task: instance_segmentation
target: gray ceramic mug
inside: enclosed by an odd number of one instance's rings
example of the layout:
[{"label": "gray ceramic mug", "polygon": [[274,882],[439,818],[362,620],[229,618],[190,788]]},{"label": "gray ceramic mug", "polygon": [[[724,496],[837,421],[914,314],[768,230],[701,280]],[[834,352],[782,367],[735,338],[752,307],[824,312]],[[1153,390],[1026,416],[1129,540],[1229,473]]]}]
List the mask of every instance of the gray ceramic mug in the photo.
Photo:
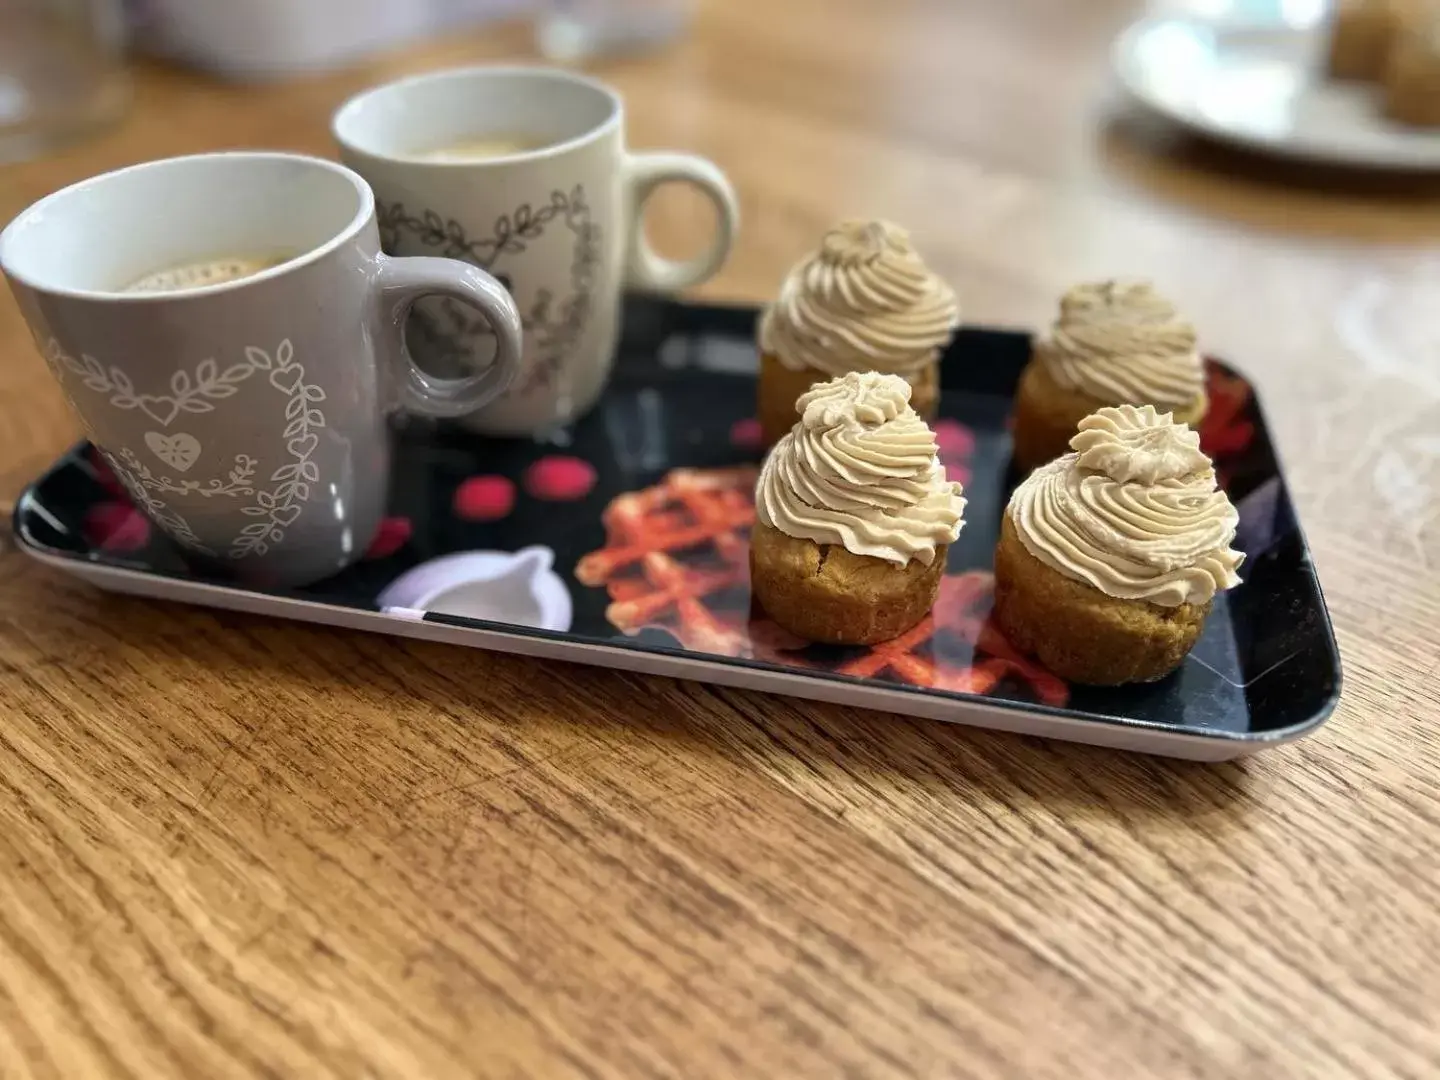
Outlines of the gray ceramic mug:
[{"label": "gray ceramic mug", "polygon": [[[151,162],[99,176],[52,194],[21,213],[0,235],[0,264],[45,360],[86,429],[138,506],[194,560],[259,586],[298,586],[334,573],[361,557],[384,516],[391,447],[385,413],[392,402],[437,417],[469,414],[505,390],[519,367],[521,329],[515,303],[493,277],[466,262],[437,258],[390,258],[381,253],[371,189],[345,166],[304,156],[247,152],[202,155]],[[499,346],[493,367],[464,379],[436,379],[417,368],[403,348],[403,322],[412,303],[428,294],[450,297],[474,306],[492,324]],[[131,283],[159,271],[229,259],[269,268],[226,283],[156,292],[126,291]]]}]

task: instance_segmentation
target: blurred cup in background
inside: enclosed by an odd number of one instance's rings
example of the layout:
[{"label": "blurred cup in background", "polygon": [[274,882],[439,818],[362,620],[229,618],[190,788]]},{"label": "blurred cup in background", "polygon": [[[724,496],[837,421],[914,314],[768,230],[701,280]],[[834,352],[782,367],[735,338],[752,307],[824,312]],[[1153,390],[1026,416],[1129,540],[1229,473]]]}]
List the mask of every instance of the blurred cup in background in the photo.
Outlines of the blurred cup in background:
[{"label": "blurred cup in background", "polygon": [[29,157],[118,118],[128,100],[128,85],[123,61],[124,23],[120,0],[0,0],[0,161]]},{"label": "blurred cup in background", "polygon": [[605,56],[644,51],[666,45],[683,35],[693,18],[695,0],[541,0],[537,7],[535,27],[536,48],[544,58],[556,63],[576,63]]}]

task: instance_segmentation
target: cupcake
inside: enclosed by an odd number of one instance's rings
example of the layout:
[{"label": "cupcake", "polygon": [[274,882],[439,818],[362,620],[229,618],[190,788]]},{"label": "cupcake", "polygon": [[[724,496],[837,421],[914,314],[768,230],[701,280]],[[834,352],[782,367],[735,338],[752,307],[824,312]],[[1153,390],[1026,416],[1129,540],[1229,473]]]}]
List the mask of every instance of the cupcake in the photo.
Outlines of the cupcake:
[{"label": "cupcake", "polygon": [[1207,410],[1203,368],[1194,327],[1147,283],[1106,282],[1077,285],[1061,299],[1059,316],[1048,337],[1037,341],[1017,388],[1013,434],[1015,463],[1026,472],[1065,453],[1080,421],[1103,407],[1125,404],[1150,405],[1172,413],[1178,422],[1196,425]]},{"label": "cupcake", "polygon": [[1153,681],[1177,668],[1198,639],[1216,592],[1236,586],[1242,554],[1231,549],[1239,517],[1226,494],[1218,489],[1210,460],[1200,451],[1197,433],[1150,406],[1104,408],[1082,421],[1071,443],[1074,451],[1036,470],[1015,490],[1004,515],[995,564],[995,616],[1002,631],[1016,647],[1034,655],[1054,673],[1074,683],[1106,685]]},{"label": "cupcake", "polygon": [[912,406],[923,418],[933,417],[939,398],[938,358],[958,325],[958,308],[953,290],[930,271],[912,247],[908,232],[885,221],[846,221],[828,231],[817,250],[790,269],[777,300],[767,308],[758,327],[761,356],[758,413],[767,446],[780,439],[793,425],[797,399],[816,383],[859,370],[899,375],[912,385]]},{"label": "cupcake", "polygon": [[776,624],[809,641],[856,645],[872,644],[900,635],[923,619],[935,602],[949,544],[959,535],[965,502],[960,484],[947,481],[933,432],[909,405],[911,385],[897,375],[852,372],[806,391],[797,403],[801,418],[768,455],[758,482],[750,554],[752,596]]},{"label": "cupcake", "polygon": [[1401,123],[1417,127],[1440,127],[1440,4],[1427,10],[1423,16],[1418,14],[1398,31],[1384,71],[1384,107],[1387,116]]},{"label": "cupcake", "polygon": [[1405,5],[1402,0],[1341,0],[1336,6],[1330,30],[1328,69],[1333,78],[1345,80],[1378,81],[1384,76],[1393,39]]}]

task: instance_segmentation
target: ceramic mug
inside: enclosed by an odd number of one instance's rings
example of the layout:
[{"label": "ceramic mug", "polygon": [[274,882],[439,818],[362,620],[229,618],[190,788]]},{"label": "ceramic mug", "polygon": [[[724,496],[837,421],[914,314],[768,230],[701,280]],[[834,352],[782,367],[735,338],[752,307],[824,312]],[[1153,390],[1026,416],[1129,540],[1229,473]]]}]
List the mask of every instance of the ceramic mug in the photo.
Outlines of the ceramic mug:
[{"label": "ceramic mug", "polygon": [[[0,265],[48,366],[92,439],[138,506],[193,559],[260,586],[294,586],[329,576],[363,555],[386,506],[390,449],[384,406],[397,397],[418,411],[447,417],[472,411],[501,393],[519,368],[521,329],[515,304],[494,278],[466,262],[433,258],[397,259],[381,254],[372,191],[354,171],[320,159],[277,153],[218,153],[150,162],[92,178],[48,196],[21,213],[0,235]],[[415,300],[432,293],[461,300],[487,320],[498,346],[496,363],[486,372],[457,380],[436,380],[411,363],[403,344],[404,317]],[[234,281],[154,292],[129,292],[128,285],[155,272],[230,259],[271,266]]]},{"label": "ceramic mug", "polygon": [[[532,434],[568,422],[593,405],[607,381],[617,340],[622,287],[668,292],[700,283],[718,271],[730,249],[739,219],[734,194],[722,171],[702,158],[677,153],[630,153],[625,149],[622,100],[612,89],[580,75],[543,68],[478,67],[421,75],[366,91],[339,108],[332,125],[344,161],[367,179],[377,194],[382,242],[390,254],[460,257],[497,275],[513,293],[525,321],[526,353],[521,376],[504,396],[463,423],[484,434]],[[419,304],[408,331],[412,350],[429,370],[440,373],[470,372],[491,362],[494,346],[484,321],[452,301]],[[655,254],[643,236],[642,205],[659,185],[674,181],[695,184],[715,205],[719,225],[707,249],[689,260],[673,261]]]}]

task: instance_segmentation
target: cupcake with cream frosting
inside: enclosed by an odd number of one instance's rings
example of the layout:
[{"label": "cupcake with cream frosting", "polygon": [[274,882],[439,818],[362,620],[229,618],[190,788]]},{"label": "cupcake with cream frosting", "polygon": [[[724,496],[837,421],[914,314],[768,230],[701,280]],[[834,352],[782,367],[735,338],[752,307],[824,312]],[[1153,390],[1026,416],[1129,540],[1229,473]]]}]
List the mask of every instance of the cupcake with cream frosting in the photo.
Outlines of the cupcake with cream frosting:
[{"label": "cupcake with cream frosting", "polygon": [[758,482],[750,553],[752,595],[772,620],[796,635],[817,642],[862,645],[894,638],[923,619],[935,602],[949,544],[959,536],[965,502],[960,484],[946,480],[933,432],[909,405],[911,386],[899,376],[854,372],[811,388],[798,401],[799,420],[768,455]]},{"label": "cupcake with cream frosting", "polygon": [[1036,470],[1012,493],[996,553],[995,617],[1013,645],[1036,656],[1057,675],[1080,684],[1109,685],[1156,680],[1178,667],[1198,639],[1216,593],[1236,586],[1243,555],[1231,548],[1239,519],[1192,430],[1150,407],[1108,407],[1083,420],[1071,442],[1074,451]]},{"label": "cupcake with cream frosting", "polygon": [[818,248],[790,270],[775,301],[766,310],[758,327],[761,358],[758,411],[767,444],[777,441],[794,423],[797,399],[814,384],[853,372],[874,371],[902,376],[912,387],[912,407],[924,418],[932,418],[939,399],[938,358],[959,324],[958,306],[953,290],[924,265],[905,230],[886,221],[844,221],[827,232]]},{"label": "cupcake with cream frosting", "polygon": [[1125,404],[1148,405],[1172,414],[1177,422],[1196,425],[1207,410],[1203,363],[1194,326],[1147,283],[1108,281],[1075,286],[1061,299],[1059,316],[1047,337],[1038,340],[1017,387],[1013,436],[1015,463],[1026,472],[1065,453],[1080,421],[1101,408]]}]

